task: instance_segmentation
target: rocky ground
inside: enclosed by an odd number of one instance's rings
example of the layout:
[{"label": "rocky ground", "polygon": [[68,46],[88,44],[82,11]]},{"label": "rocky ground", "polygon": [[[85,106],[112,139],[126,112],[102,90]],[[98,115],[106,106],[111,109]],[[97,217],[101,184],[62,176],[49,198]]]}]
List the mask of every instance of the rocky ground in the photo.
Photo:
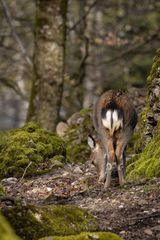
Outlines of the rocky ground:
[{"label": "rocky ground", "polygon": [[7,192],[8,196],[15,198],[20,198],[30,203],[47,204],[75,204],[90,211],[97,218],[99,225],[99,231],[111,231],[120,235],[126,240],[160,240],[160,179],[144,180],[133,182],[127,182],[125,186],[121,187],[113,183],[111,189],[104,190],[103,185],[97,184],[97,177],[94,166],[93,167],[89,161],[85,164],[67,164],[62,168],[58,168],[51,173],[34,178],[17,180],[13,178],[2,180],[3,184]]},{"label": "rocky ground", "polygon": [[[149,180],[143,180],[135,182],[127,182],[122,188],[114,183],[112,187],[106,190],[103,188],[103,184],[97,184],[97,175],[94,166],[93,167],[89,161],[84,164],[67,164],[62,167],[57,163],[53,171],[48,174],[28,179],[24,178],[25,172],[21,179],[11,178],[2,180],[2,183],[5,188],[9,198],[0,198],[0,204],[7,204],[15,198],[19,198],[24,200],[29,203],[38,204],[74,204],[86,209],[90,212],[97,218],[99,225],[99,231],[110,231],[119,234],[124,240],[160,240],[160,178]],[[139,89],[141,90],[131,89],[129,95],[130,93],[131,98],[133,94],[133,101],[138,113],[141,112],[145,102],[145,90]]]}]

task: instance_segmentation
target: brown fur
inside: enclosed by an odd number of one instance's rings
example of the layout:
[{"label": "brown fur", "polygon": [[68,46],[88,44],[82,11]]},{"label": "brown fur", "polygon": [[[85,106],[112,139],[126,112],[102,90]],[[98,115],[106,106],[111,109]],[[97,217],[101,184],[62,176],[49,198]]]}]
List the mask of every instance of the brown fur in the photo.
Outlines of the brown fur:
[{"label": "brown fur", "polygon": [[98,119],[98,115],[99,117],[102,109],[102,108],[107,106],[110,102],[114,102],[119,108],[123,110],[124,116],[124,124],[125,126],[130,125],[134,128],[136,124],[137,120],[137,116],[133,105],[129,98],[125,93],[120,90],[110,90],[102,94],[96,103],[95,107],[94,108],[93,119],[96,131],[99,131],[99,129],[101,126],[101,119]]},{"label": "brown fur", "polygon": [[[93,113],[93,120],[94,126],[97,132],[99,140],[102,142],[95,144],[99,144],[99,149],[102,149],[98,152],[97,150],[96,155],[97,159],[102,158],[102,150],[107,157],[103,160],[97,160],[96,162],[98,171],[107,175],[106,178],[105,187],[109,187],[111,180],[111,175],[114,163],[118,164],[117,165],[119,179],[119,183],[122,185],[124,182],[124,171],[125,167],[124,158],[124,153],[128,142],[132,134],[134,129],[137,122],[137,116],[133,105],[129,98],[125,93],[120,90],[109,90],[101,95],[97,101],[94,108]],[[102,109],[107,108],[110,104],[114,104],[117,108],[121,110],[123,114],[123,128],[117,130],[111,135],[109,129],[105,128],[102,123]],[[104,180],[104,175],[100,177]]]}]

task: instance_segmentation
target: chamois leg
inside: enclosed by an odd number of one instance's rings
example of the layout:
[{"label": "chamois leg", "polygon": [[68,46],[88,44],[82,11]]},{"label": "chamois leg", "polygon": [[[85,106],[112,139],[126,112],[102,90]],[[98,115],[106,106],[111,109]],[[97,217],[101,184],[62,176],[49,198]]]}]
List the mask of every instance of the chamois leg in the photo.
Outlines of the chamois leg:
[{"label": "chamois leg", "polygon": [[126,144],[124,140],[123,142],[123,139],[117,141],[116,151],[115,151],[117,162],[118,174],[119,180],[119,184],[122,185],[125,183],[124,177],[125,169],[125,148],[126,148],[125,144]]},{"label": "chamois leg", "polygon": [[112,170],[114,162],[115,157],[115,153],[113,145],[112,139],[108,139],[107,141],[108,157],[106,165],[106,181],[104,187],[106,188],[110,187],[111,183],[111,178]]},{"label": "chamois leg", "polygon": [[101,158],[100,160],[99,158],[98,166],[97,166],[99,174],[99,176],[98,183],[103,182],[103,184],[106,178],[106,159],[105,158]]}]

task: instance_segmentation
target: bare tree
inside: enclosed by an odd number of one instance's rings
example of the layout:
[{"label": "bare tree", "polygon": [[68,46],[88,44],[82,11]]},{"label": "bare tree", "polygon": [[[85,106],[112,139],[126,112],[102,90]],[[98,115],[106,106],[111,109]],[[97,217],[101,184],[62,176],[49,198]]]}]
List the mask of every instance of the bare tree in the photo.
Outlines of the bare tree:
[{"label": "bare tree", "polygon": [[67,9],[67,0],[36,0],[36,14],[35,37],[34,64],[34,77],[33,81],[27,120],[34,120],[38,122],[41,126],[50,130],[54,130],[58,121],[63,89],[64,75],[64,66],[65,44],[65,21]]},{"label": "bare tree", "polygon": [[86,35],[87,16],[92,9],[95,5],[95,0],[93,4],[88,4],[88,1],[84,0],[78,1],[80,0],[72,0],[69,2],[67,15],[68,17],[67,22],[68,28],[67,28],[66,61],[66,76],[64,87],[63,106],[62,117],[67,118],[72,114],[77,111],[83,108],[83,104],[84,94],[85,91],[84,86],[86,71],[86,63],[88,58],[89,52],[89,41]]}]

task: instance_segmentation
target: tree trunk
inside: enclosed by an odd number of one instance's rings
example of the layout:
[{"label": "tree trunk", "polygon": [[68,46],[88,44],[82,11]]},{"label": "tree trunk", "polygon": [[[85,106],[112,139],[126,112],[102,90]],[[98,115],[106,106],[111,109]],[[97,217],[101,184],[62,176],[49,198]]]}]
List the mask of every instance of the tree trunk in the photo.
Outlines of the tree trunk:
[{"label": "tree trunk", "polygon": [[[160,49],[158,49],[152,66],[150,74],[148,78],[148,100],[146,108],[148,106],[146,114],[145,125],[145,129],[146,129],[145,133],[145,137],[146,143],[157,134],[157,127],[159,127],[160,117],[160,66]],[[156,132],[155,130],[156,128]]]},{"label": "tree trunk", "polygon": [[135,145],[135,150],[138,152],[142,152],[142,151],[147,145],[150,140],[155,138],[160,132],[160,68],[159,70],[160,62],[160,49],[158,49],[156,55],[154,59],[150,73],[147,80],[148,90],[148,94],[144,110],[141,114],[139,121],[140,128],[137,135],[137,142]]},{"label": "tree trunk", "polygon": [[36,15],[35,38],[34,63],[34,75],[27,120],[33,120],[39,123],[43,127],[49,130],[55,130],[56,125],[58,121],[63,89],[64,71],[65,40],[65,20],[67,9],[67,0],[36,0]]}]

